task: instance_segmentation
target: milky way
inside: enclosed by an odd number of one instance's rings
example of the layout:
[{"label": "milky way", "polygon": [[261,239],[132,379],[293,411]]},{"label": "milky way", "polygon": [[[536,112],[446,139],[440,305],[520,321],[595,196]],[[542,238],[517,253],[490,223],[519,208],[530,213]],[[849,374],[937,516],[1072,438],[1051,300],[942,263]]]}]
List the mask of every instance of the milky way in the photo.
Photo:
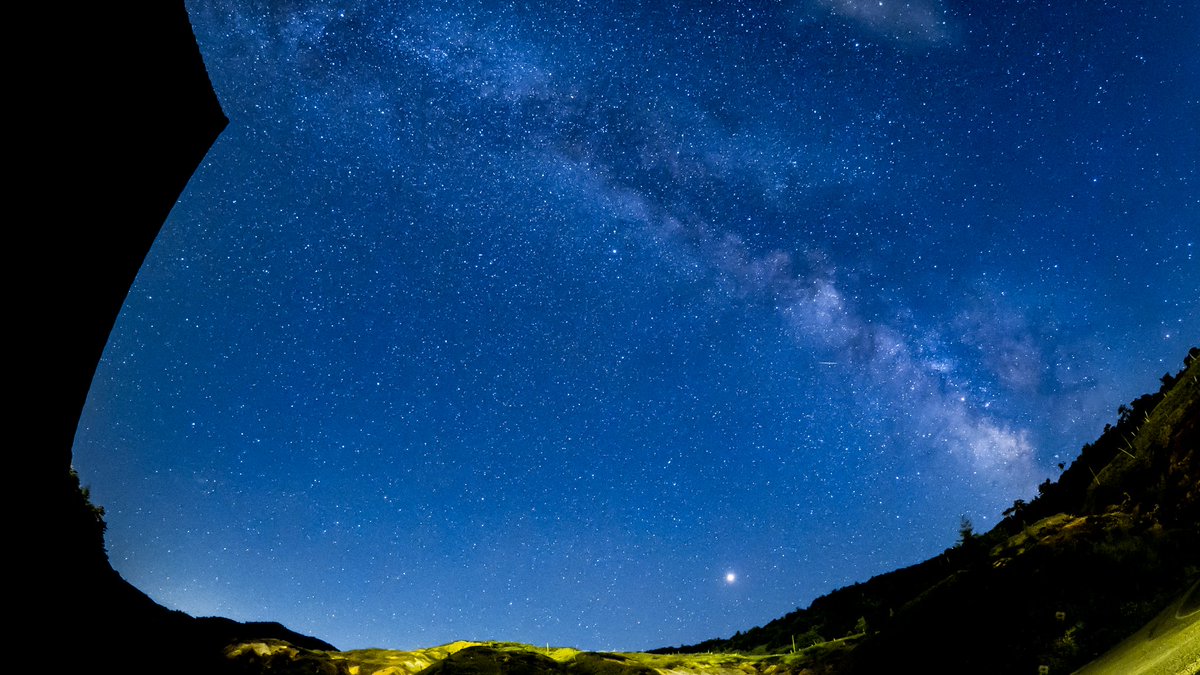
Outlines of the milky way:
[{"label": "milky way", "polygon": [[231,120],[168,220],[128,298],[96,377],[75,446],[75,465],[109,515],[109,554],[120,573],[161,602],[194,614],[277,621],[343,647],[419,647],[468,638],[635,650],[697,641],[760,625],[836,587],[934,555],[955,542],[961,516],[987,528],[1014,499],[1028,499],[1114,417],[1116,406],[1154,388],[1200,337],[1200,83],[1194,3],[809,1],[776,3],[296,2],[187,3],[216,93]]}]

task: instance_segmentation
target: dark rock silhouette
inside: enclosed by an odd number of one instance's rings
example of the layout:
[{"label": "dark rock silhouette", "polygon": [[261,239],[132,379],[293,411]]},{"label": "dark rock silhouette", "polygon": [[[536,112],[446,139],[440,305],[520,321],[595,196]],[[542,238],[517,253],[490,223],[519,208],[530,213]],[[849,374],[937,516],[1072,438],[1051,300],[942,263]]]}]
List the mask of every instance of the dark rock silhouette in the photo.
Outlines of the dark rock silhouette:
[{"label": "dark rock silhouette", "polygon": [[[161,607],[120,577],[109,564],[103,545],[103,523],[80,489],[70,464],[73,438],[92,377],[125,296],[165,218],[200,161],[227,122],[211,86],[182,2],[52,5],[21,27],[33,32],[34,53],[21,55],[36,65],[23,82],[20,100],[35,102],[30,128],[17,129],[26,156],[23,168],[34,185],[20,195],[32,217],[20,228],[29,270],[19,273],[18,294],[24,302],[12,323],[31,341],[25,364],[32,372],[23,395],[33,410],[18,420],[30,463],[17,472],[24,496],[18,536],[10,545],[18,566],[17,613],[46,663],[115,667],[110,672],[225,672],[221,648],[231,640],[272,637],[319,650],[333,647],[271,623],[240,623],[220,618],[198,619]],[[37,50],[55,51],[52,60]]]}]

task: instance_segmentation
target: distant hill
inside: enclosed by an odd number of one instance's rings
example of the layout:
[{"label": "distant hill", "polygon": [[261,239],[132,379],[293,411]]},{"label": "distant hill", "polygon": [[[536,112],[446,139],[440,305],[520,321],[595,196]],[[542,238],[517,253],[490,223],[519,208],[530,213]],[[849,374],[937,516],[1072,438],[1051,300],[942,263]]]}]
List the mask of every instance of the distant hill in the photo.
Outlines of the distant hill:
[{"label": "distant hill", "polygon": [[832,592],[783,617],[725,639],[716,639],[685,647],[655,650],[659,653],[736,652],[754,654],[791,652],[849,635],[849,645],[811,664],[813,673],[929,672],[1036,673],[1044,665],[1050,673],[1072,672],[1138,629],[1200,579],[1200,388],[1200,349],[1192,348],[1180,373],[1163,375],[1161,388],[1118,408],[1118,418],[1065,469],[1057,482],[1045,481],[1032,501],[1017,500],[993,530],[978,536],[965,524],[959,544],[928,560]]}]

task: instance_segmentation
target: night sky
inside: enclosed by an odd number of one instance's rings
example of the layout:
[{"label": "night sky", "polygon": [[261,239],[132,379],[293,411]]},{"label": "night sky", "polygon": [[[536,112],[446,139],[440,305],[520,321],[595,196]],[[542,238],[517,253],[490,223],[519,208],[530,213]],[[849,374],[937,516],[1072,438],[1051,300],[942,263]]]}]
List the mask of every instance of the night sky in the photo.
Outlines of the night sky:
[{"label": "night sky", "polygon": [[642,649],[730,635],[782,615],[837,587],[935,555],[955,542],[962,515],[986,530],[1015,498],[1028,499],[1116,415],[1116,406],[1156,387],[1200,338],[1200,9],[1196,2],[794,0],[778,2],[437,1],[390,3],[196,1],[187,3],[214,86],[230,121],[167,221],[129,296],[98,370],[74,448],[75,465],[109,519],[108,548],[115,568],[158,601],[193,614],[276,621],[343,647],[417,648],[460,639],[496,639],[597,649]]}]

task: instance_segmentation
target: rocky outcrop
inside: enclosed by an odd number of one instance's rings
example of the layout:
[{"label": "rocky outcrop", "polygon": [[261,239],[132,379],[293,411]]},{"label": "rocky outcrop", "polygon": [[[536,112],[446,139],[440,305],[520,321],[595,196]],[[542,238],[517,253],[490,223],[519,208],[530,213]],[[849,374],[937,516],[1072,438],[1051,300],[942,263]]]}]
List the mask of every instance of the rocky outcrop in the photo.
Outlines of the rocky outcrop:
[{"label": "rocky outcrop", "polygon": [[24,465],[15,473],[26,495],[9,548],[17,565],[15,616],[28,638],[22,644],[60,667],[97,669],[103,672],[223,672],[229,669],[220,649],[231,640],[268,636],[320,648],[332,648],[275,624],[241,624],[225,619],[198,619],[162,607],[122,579],[109,565],[103,545],[103,522],[71,472],[71,446],[90,383],[125,296],[158,231],[192,173],[227,122],[211,87],[182,2],[41,4],[41,15],[12,24],[26,34],[27,53],[18,58],[37,75],[20,82],[26,89],[12,98],[34,109],[30,127],[15,130],[28,151],[21,166],[34,185],[16,195],[28,204],[15,228],[21,232],[22,267],[17,268],[17,316],[9,321],[31,345],[21,364],[31,375],[19,395],[33,410],[16,418],[22,443],[10,449]]}]

